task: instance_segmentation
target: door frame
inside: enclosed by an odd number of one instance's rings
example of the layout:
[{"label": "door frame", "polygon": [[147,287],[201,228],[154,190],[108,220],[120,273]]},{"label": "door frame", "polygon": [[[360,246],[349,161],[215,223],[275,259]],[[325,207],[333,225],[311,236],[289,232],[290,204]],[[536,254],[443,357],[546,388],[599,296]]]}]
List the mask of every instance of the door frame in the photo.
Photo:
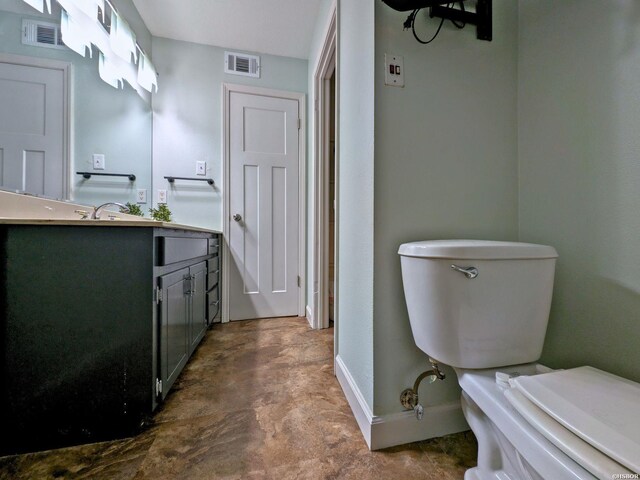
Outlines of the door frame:
[{"label": "door frame", "polygon": [[[334,72],[338,83],[337,67],[337,20],[336,9],[334,5],[323,45],[314,74],[314,144],[313,169],[314,175],[312,199],[313,222],[313,235],[312,314],[310,323],[313,329],[329,328],[329,274],[328,270],[329,250],[329,231],[328,227],[329,213],[327,202],[329,191],[330,145],[330,80]],[[338,236],[337,208],[334,217],[335,226],[334,237],[334,323],[337,317],[337,309],[338,261],[338,245],[336,240]],[[338,138],[336,132],[335,171],[335,203],[337,207],[338,185]],[[336,128],[338,124],[337,99],[338,90],[336,87]]]},{"label": "door frame", "polygon": [[62,71],[63,79],[63,191],[64,200],[71,200],[72,169],[71,160],[73,157],[73,113],[74,109],[73,100],[73,86],[72,82],[73,64],[69,62],[19,55],[0,53],[0,63],[4,63],[22,66],[33,67]]},{"label": "door frame", "polygon": [[306,280],[305,257],[306,235],[306,97],[305,93],[275,90],[251,86],[226,83],[222,83],[223,104],[222,137],[223,175],[223,219],[222,226],[223,230],[222,261],[222,310],[221,323],[229,323],[229,273],[230,251],[228,237],[230,226],[230,145],[230,97],[232,93],[238,93],[284,99],[297,101],[300,124],[298,131],[298,168],[299,172],[298,185],[299,204],[298,209],[298,274],[300,278],[298,289],[298,316],[304,316],[305,306],[305,290]]}]

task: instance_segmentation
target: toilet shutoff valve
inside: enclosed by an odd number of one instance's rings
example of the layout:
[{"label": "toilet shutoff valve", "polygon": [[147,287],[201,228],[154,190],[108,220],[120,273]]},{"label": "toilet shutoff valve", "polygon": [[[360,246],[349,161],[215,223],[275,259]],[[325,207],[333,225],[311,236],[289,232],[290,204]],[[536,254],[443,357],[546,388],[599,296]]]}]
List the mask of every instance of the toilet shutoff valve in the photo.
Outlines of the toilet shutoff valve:
[{"label": "toilet shutoff valve", "polygon": [[412,388],[406,388],[401,394],[400,401],[404,408],[408,410],[413,410],[418,420],[422,420],[424,413],[424,408],[419,402],[418,404],[419,399],[417,394]]},{"label": "toilet shutoff valve", "polygon": [[429,378],[429,383],[433,383],[437,380],[444,380],[445,376],[441,371],[436,361],[430,358],[429,360],[431,364],[432,368],[420,374],[414,383],[413,388],[407,388],[401,392],[400,401],[403,407],[408,410],[414,410],[417,420],[422,420],[424,415],[424,407],[419,402],[418,390],[422,379]]}]

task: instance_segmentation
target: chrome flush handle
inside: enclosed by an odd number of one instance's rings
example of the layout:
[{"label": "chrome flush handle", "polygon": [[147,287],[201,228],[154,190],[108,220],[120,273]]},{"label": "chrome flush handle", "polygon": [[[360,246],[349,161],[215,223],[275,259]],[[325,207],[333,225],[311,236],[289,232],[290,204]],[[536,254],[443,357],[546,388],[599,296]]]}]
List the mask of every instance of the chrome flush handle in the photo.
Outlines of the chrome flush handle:
[{"label": "chrome flush handle", "polygon": [[468,279],[472,279],[476,278],[479,274],[478,269],[475,267],[461,267],[457,265],[453,264],[452,263],[451,268],[456,271],[464,274]]}]

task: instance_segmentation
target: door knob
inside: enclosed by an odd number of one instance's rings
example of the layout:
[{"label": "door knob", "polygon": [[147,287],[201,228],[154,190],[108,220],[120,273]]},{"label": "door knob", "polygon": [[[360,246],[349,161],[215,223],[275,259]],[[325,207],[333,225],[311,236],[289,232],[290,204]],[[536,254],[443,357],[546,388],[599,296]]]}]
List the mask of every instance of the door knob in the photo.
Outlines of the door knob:
[{"label": "door knob", "polygon": [[239,214],[234,214],[232,218],[237,222],[240,222],[242,219],[241,215]]}]

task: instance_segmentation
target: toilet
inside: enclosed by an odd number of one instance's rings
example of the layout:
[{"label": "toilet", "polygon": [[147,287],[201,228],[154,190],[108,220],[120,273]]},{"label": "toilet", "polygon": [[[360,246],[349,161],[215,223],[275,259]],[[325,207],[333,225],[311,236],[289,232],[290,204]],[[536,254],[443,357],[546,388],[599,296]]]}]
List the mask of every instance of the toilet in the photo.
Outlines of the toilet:
[{"label": "toilet", "polygon": [[468,240],[439,240],[407,243],[400,246],[403,286],[415,344],[434,361],[453,366],[462,390],[461,404],[464,414],[478,441],[478,466],[465,472],[465,480],[539,480],[640,478],[640,384],[588,366],[555,371],[537,363],[542,351],[550,309],[557,252],[550,246],[511,242]]}]

